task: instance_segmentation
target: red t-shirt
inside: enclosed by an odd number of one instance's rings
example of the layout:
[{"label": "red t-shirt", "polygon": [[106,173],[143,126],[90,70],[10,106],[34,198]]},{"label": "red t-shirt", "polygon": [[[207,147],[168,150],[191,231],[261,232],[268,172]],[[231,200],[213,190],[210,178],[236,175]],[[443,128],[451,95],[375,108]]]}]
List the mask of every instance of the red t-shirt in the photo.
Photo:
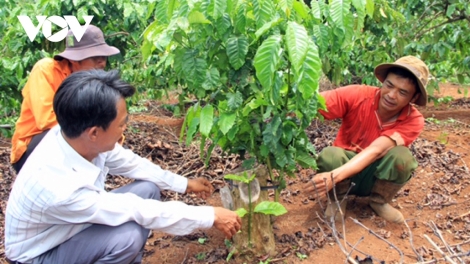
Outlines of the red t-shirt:
[{"label": "red t-shirt", "polygon": [[327,111],[319,111],[326,119],[330,120],[339,118],[343,121],[333,145],[348,150],[358,153],[371,144],[376,139],[381,136],[386,136],[395,141],[397,146],[403,145],[408,147],[419,135],[423,129],[424,125],[424,119],[422,115],[415,107],[410,104],[402,110],[396,121],[388,123],[382,123],[379,118],[377,112],[380,96],[380,92],[379,88],[365,85],[351,85],[320,93],[326,100]]}]

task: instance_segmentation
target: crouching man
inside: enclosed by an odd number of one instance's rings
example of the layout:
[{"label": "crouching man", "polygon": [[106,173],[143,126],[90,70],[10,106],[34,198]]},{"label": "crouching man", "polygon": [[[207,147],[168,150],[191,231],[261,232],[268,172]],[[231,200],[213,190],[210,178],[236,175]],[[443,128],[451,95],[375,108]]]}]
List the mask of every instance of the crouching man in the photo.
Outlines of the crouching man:
[{"label": "crouching man", "polygon": [[[116,71],[91,70],[73,73],[62,83],[54,97],[53,108],[59,125],[49,131],[31,154],[17,177],[10,195],[6,211],[5,230],[5,253],[11,263],[140,263],[144,246],[151,229],[178,235],[188,234],[199,228],[216,228],[230,238],[240,229],[241,221],[235,212],[218,207],[202,206],[190,206],[178,201],[160,202],[160,190],[172,190],[180,193],[195,192],[205,199],[213,190],[211,184],[203,178],[188,179],[165,170],[116,143],[124,132],[128,118],[125,98],[132,96],[135,91],[134,87],[122,81]],[[136,179],[133,183],[109,192],[105,191],[105,178],[108,173]]]},{"label": "crouching man", "polygon": [[[327,119],[341,119],[342,123],[332,147],[325,148],[320,154],[317,161],[318,172],[304,188],[313,194],[318,193],[321,197],[328,193],[329,199],[334,199],[333,186],[334,181],[337,198],[340,202],[350,187],[351,182],[356,183],[349,194],[361,196],[369,196],[369,204],[376,213],[388,221],[398,223],[404,223],[404,218],[401,212],[393,207],[389,203],[399,190],[410,180],[412,173],[418,165],[408,148],[421,132],[424,126],[424,117],[412,104],[424,106],[427,101],[426,86],[429,74],[428,69],[424,62],[413,56],[405,56],[392,63],[381,64],[375,68],[374,74],[382,84],[382,88],[363,85],[352,85],[321,93],[326,101],[327,110],[320,113]],[[328,206],[325,213],[328,218],[333,217],[337,220],[341,218],[339,208],[344,215],[346,207],[346,200],[339,206],[334,202]]]}]

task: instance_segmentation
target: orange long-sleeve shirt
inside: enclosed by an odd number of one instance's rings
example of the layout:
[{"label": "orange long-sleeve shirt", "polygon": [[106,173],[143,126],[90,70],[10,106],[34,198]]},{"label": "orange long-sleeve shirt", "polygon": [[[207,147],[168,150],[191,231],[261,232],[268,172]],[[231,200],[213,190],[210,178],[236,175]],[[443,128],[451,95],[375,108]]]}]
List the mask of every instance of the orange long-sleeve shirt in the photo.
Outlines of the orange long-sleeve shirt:
[{"label": "orange long-sleeve shirt", "polygon": [[53,110],[53,101],[54,95],[64,79],[71,74],[71,71],[68,60],[57,61],[50,58],[44,58],[37,62],[34,66],[22,91],[23,99],[20,116],[16,124],[16,129],[12,139],[11,163],[17,162],[25,152],[33,136],[53,127],[57,124],[56,116]]},{"label": "orange long-sleeve shirt", "polygon": [[380,96],[380,88],[363,85],[350,85],[321,93],[325,98],[328,111],[319,111],[325,118],[329,120],[340,118],[342,123],[333,145],[344,149],[358,153],[370,145],[376,139],[381,136],[385,136],[391,138],[398,145],[409,147],[422,131],[424,127],[424,117],[415,107],[410,104],[403,108],[396,121],[388,123],[382,123],[378,117],[377,112]]}]

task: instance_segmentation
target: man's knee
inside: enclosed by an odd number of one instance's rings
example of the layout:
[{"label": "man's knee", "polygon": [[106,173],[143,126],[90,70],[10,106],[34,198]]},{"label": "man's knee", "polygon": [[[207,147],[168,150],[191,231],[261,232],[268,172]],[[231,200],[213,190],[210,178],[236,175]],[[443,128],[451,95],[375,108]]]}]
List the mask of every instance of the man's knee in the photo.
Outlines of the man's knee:
[{"label": "man's knee", "polygon": [[322,150],[317,159],[317,162],[318,172],[325,172],[330,171],[339,167],[348,161],[348,159],[345,153],[345,150],[341,148],[332,146],[333,147],[327,147]]},{"label": "man's knee", "polygon": [[133,259],[138,256],[141,252],[147,240],[149,230],[144,228],[135,222],[128,222],[116,227],[117,231],[120,235],[111,242],[108,249],[109,255],[104,257],[106,259]]},{"label": "man's knee", "polygon": [[418,164],[416,160],[413,156],[411,152],[407,147],[401,146],[397,146],[388,151],[388,152],[383,158],[383,164],[389,164],[391,170],[396,172],[391,174],[396,176],[391,179],[387,179],[398,183],[403,183],[407,182],[410,178],[413,171],[417,168]]},{"label": "man's knee", "polygon": [[139,196],[145,199],[149,199],[160,200],[161,195],[159,187],[155,184],[151,182],[147,181],[136,181],[134,186],[133,187],[134,190],[137,190],[138,193],[135,193]]},{"label": "man's knee", "polygon": [[121,232],[122,230],[121,234],[126,234],[124,239],[122,239],[119,243],[122,247],[123,248],[135,249],[137,252],[140,251],[147,239],[149,230],[142,227],[142,226],[135,222],[131,221],[123,224],[120,226]]}]

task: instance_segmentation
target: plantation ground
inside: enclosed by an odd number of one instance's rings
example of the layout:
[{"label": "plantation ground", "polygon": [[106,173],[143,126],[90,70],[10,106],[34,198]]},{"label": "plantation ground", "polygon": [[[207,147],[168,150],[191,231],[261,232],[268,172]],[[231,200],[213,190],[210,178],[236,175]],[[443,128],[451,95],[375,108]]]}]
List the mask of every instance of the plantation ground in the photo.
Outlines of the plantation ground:
[{"label": "plantation ground", "polygon": [[[409,227],[387,223],[373,213],[365,198],[349,197],[345,225],[338,224],[333,230],[322,220],[321,205],[303,193],[301,187],[302,181],[311,177],[314,172],[306,170],[300,172],[297,178],[290,180],[287,189],[282,192],[281,201],[290,212],[275,219],[274,226],[278,255],[268,257],[271,263],[345,263],[346,256],[337,245],[333,234],[337,231],[341,233],[346,229],[346,236],[340,240],[352,257],[362,259],[369,255],[374,263],[400,263],[417,263],[419,255],[425,263],[443,257],[426,237],[433,241],[446,255],[451,255],[443,245],[447,244],[455,253],[470,252],[470,174],[467,166],[470,162],[469,152],[470,146],[470,101],[457,92],[457,85],[442,85],[440,96],[452,96],[454,100],[445,105],[431,106],[420,109],[427,119],[425,130],[412,147],[420,165],[411,181],[398,194],[392,205],[401,209]],[[212,155],[209,168],[204,168],[199,157],[199,147],[195,144],[188,147],[178,144],[178,136],[173,129],[168,127],[167,113],[153,104],[149,105],[150,115],[133,115],[126,136],[126,143],[129,148],[167,169],[188,177],[203,176],[211,180],[217,190],[223,186],[223,174],[239,165],[237,157],[223,157],[217,152]],[[173,236],[155,232],[146,245],[144,263],[224,263],[228,253],[223,236],[215,230],[201,230],[187,236]],[[1,226],[0,258],[4,259],[3,235],[4,212],[14,174],[9,164],[9,140],[0,139],[0,199],[2,212],[0,216]],[[308,131],[314,144],[319,150],[332,142],[338,123],[313,123]],[[181,200],[190,204],[222,205],[217,191],[206,202],[189,195],[180,195],[165,191],[163,198],[167,200]],[[128,182],[120,177],[112,177],[107,182],[107,188],[111,189]],[[442,239],[432,231],[434,223],[440,231]],[[461,257],[464,263],[470,263],[470,258]],[[239,263],[235,257],[229,263]],[[381,238],[374,236],[371,232],[378,234]],[[355,219],[363,225],[356,224]]]}]

